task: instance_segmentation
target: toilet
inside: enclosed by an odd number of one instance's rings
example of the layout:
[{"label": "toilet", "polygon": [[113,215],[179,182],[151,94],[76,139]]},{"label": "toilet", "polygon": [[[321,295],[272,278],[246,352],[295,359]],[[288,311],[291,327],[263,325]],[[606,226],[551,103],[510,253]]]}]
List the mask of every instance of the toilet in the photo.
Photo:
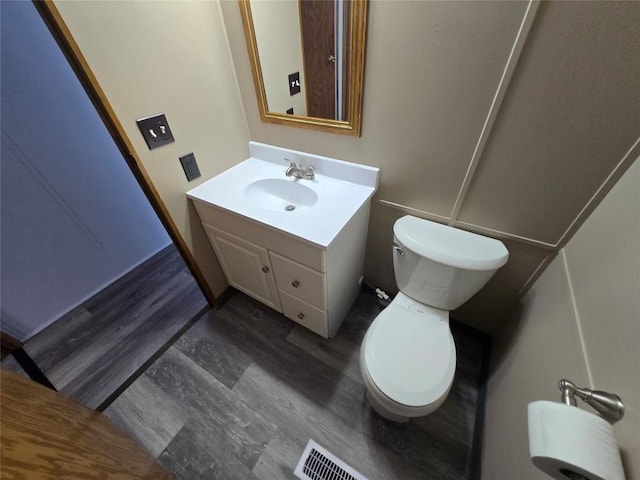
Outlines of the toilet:
[{"label": "toilet", "polygon": [[368,401],[374,410],[387,419],[397,422],[405,422],[412,418],[426,415],[437,409],[445,400],[453,383],[456,364],[456,349],[449,325],[449,312],[463,304],[485,285],[498,269],[508,261],[508,252],[503,243],[497,240],[411,216],[404,216],[396,221],[393,228],[393,262],[396,281],[399,291],[393,300],[373,321],[365,335],[360,352],[360,365]]}]

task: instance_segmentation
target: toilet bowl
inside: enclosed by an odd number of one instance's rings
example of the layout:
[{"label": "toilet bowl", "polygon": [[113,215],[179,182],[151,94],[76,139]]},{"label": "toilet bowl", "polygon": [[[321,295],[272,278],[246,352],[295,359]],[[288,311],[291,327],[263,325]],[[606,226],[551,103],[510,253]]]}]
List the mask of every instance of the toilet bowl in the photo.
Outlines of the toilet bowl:
[{"label": "toilet bowl", "polygon": [[424,305],[399,292],[391,304],[377,317],[366,333],[360,353],[360,365],[369,403],[383,417],[396,422],[406,422],[409,418],[427,415],[439,407],[445,400],[452,386],[456,365],[456,350],[449,326],[449,312]]},{"label": "toilet bowl", "polygon": [[476,293],[508,259],[508,251],[500,241],[411,216],[404,216],[394,223],[393,259],[395,276],[399,291],[393,301],[374,319],[364,338],[360,353],[360,365],[369,403],[383,417],[396,422],[405,422],[412,418],[426,415],[434,411],[445,401],[453,383],[456,365],[456,348],[449,326],[449,311],[459,307]]}]

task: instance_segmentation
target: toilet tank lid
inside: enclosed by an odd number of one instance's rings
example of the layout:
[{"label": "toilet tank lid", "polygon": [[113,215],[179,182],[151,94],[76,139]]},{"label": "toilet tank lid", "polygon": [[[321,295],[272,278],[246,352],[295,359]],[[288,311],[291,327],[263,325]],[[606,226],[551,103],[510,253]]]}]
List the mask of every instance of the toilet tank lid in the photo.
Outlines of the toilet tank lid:
[{"label": "toilet tank lid", "polygon": [[492,270],[500,268],[507,262],[509,254],[505,246],[501,241],[434,222],[407,215],[397,220],[393,228],[396,238],[407,248],[419,255],[452,267],[473,270]]}]

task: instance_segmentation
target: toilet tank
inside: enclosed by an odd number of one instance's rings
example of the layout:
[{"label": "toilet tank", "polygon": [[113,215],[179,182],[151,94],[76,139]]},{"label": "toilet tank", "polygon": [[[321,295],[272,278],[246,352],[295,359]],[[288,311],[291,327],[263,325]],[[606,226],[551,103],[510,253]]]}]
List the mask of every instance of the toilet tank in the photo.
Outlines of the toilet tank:
[{"label": "toilet tank", "polygon": [[394,243],[393,258],[396,281],[399,290],[415,300],[439,309],[452,310],[463,304],[484,286],[499,268],[508,261],[508,252],[503,243],[498,240],[411,216],[404,216],[394,223]]}]

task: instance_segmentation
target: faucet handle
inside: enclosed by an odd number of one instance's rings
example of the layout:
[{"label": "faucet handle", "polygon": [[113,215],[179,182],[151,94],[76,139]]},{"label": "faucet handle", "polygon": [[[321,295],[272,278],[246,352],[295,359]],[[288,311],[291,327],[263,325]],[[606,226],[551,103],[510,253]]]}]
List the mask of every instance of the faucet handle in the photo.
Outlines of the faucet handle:
[{"label": "faucet handle", "polygon": [[304,165],[301,170],[302,179],[303,178],[309,180],[314,180],[315,178],[315,171],[313,166],[311,165]]},{"label": "faucet handle", "polygon": [[289,162],[290,165],[288,166],[291,168],[297,168],[297,165],[295,161],[285,157],[282,159],[286,162]]}]

